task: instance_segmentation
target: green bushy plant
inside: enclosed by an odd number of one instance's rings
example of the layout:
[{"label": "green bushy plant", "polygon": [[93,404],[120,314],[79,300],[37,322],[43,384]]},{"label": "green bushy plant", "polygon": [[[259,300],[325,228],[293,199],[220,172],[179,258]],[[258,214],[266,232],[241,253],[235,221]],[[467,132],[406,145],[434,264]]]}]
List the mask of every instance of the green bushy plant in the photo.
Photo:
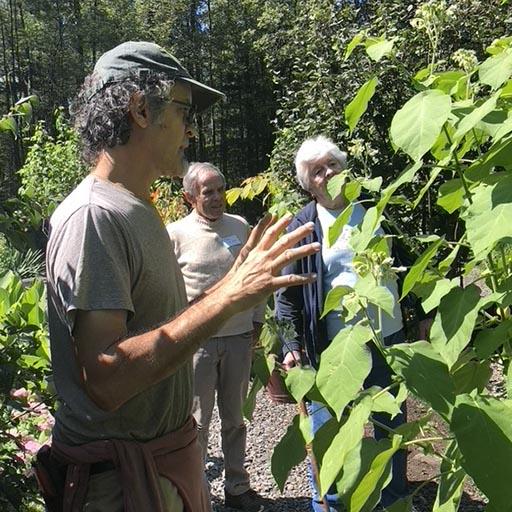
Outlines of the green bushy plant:
[{"label": "green bushy plant", "polygon": [[43,280],[37,279],[29,286],[24,286],[20,278],[10,271],[0,277],[0,503],[2,510],[21,512],[38,509],[42,510],[41,501],[36,488],[35,480],[31,474],[31,460],[41,445],[49,439],[53,422],[54,395],[49,385],[50,371],[49,343],[45,313],[45,296]]},{"label": "green bushy plant", "polygon": [[[439,469],[432,479],[439,483],[432,511],[459,511],[465,482],[471,479],[488,500],[488,512],[512,511],[512,492],[507,480],[512,468],[511,336],[512,272],[509,255],[512,236],[512,71],[512,37],[500,37],[486,48],[487,56],[480,60],[467,48],[455,49],[449,65],[440,59],[438,35],[429,34],[426,46],[426,67],[406,73],[411,81],[390,119],[386,140],[405,164],[398,177],[386,176],[387,186],[363,176],[340,175],[329,182],[329,191],[333,196],[344,192],[349,204],[326,235],[331,243],[339,236],[364,188],[376,200],[350,238],[358,280],[354,287],[338,286],[331,290],[325,300],[323,314],[338,308],[343,318],[354,323],[341,330],[321,356],[318,372],[310,368],[294,368],[285,375],[288,390],[298,403],[310,399],[321,402],[334,414],[329,426],[313,435],[306,410],[301,408],[272,454],[272,471],[281,490],[292,467],[312,452],[318,464],[318,484],[323,493],[336,485],[349,512],[372,511],[390,477],[392,455],[413,446],[439,459]],[[390,205],[397,201],[408,215],[429,200],[436,206],[441,221],[457,228],[413,237],[412,243],[419,248],[419,257],[409,269],[395,268],[389,253],[388,235],[375,235]],[[393,315],[394,299],[382,282],[406,270],[401,300],[411,291],[419,297],[424,310],[434,316],[429,338],[385,348],[380,327],[383,312]],[[428,414],[389,432],[389,439],[375,443],[364,441],[365,426],[375,422],[372,414],[383,411],[395,416],[409,395],[424,404]],[[383,91],[382,70],[373,69],[344,110],[345,120],[354,133]],[[347,59],[355,49],[395,67],[395,40],[358,33],[346,48]],[[371,368],[371,358],[365,347],[370,342],[385,356],[395,376],[391,386],[360,391]],[[431,0],[412,12],[413,29],[425,32],[425,25],[452,15],[446,2]],[[487,390],[492,362],[498,361],[503,371],[505,394],[497,396]],[[255,386],[261,386],[276,364],[274,358],[267,354],[260,359]],[[387,512],[409,512],[421,486],[389,508]],[[370,157],[364,137],[357,148],[359,158]],[[368,307],[377,308],[377,323],[369,321]]]},{"label": "green bushy plant", "polygon": [[87,170],[81,161],[78,138],[76,133],[64,117],[63,109],[58,109],[55,113],[55,135],[51,135],[46,128],[43,121],[38,122],[35,127],[33,135],[28,140],[29,147],[24,165],[18,172],[21,179],[20,196],[35,204],[42,218],[48,218],[59,203],[70,193],[86,174]]}]

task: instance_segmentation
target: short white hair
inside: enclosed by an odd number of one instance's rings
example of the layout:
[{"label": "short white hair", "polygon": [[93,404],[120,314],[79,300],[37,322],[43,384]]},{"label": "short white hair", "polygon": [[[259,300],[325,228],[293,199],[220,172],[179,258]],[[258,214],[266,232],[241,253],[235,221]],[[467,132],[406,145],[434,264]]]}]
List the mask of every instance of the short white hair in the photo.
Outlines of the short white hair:
[{"label": "short white hair", "polygon": [[322,135],[306,139],[301,145],[296,154],[295,160],[296,178],[300,185],[305,191],[309,191],[309,165],[313,162],[327,155],[329,155],[338,161],[342,169],[345,169],[347,165],[347,154],[339,149],[339,147],[330,139]]},{"label": "short white hair", "polygon": [[199,178],[203,173],[208,172],[212,172],[218,175],[222,180],[225,188],[226,184],[226,180],[222,172],[214,165],[208,162],[195,162],[191,163],[186,174],[183,178],[183,187],[185,192],[191,196],[195,197],[197,193],[197,183]]}]

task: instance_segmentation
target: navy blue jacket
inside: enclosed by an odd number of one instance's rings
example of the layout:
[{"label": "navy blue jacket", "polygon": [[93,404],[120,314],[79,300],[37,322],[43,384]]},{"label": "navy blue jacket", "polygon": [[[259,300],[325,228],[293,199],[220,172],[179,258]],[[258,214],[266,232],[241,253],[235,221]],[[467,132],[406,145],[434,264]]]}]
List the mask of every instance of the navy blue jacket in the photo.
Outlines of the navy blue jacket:
[{"label": "navy blue jacket", "polygon": [[[314,283],[303,286],[297,286],[281,289],[276,294],[276,319],[291,321],[298,336],[298,340],[282,340],[284,355],[292,350],[304,350],[309,363],[314,367],[318,367],[320,354],[328,345],[327,333],[324,319],[320,320],[324,300],[323,285],[323,268],[321,251],[297,261],[283,269],[282,275],[295,274],[317,273],[317,278]],[[309,222],[314,222],[314,229],[312,233],[299,242],[298,246],[316,242],[322,243],[323,237],[315,201],[310,201],[294,218],[286,231],[291,231]],[[392,246],[392,254],[395,259],[395,265],[411,265],[411,258],[401,243],[394,242]],[[417,311],[418,317],[425,317],[421,309]],[[414,309],[422,308],[419,304],[415,304]],[[401,288],[401,280],[399,279],[399,293]]]}]

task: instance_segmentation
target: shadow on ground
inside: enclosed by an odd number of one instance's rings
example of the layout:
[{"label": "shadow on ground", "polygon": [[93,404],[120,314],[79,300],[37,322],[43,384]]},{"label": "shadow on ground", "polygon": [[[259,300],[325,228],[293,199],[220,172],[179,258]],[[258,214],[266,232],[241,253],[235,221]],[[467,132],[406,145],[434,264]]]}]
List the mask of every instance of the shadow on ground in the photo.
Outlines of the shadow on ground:
[{"label": "shadow on ground", "polygon": [[[275,499],[269,500],[269,506],[264,510],[267,512],[310,512],[310,499],[305,497],[303,498],[288,498],[284,497]],[[238,512],[233,509],[228,507],[225,507],[222,501],[214,498],[212,503],[214,512]]]},{"label": "shadow on ground", "polygon": [[[420,491],[416,494],[413,502],[418,511],[419,512],[429,512],[431,511],[435,501],[437,490],[437,484],[433,482],[429,482],[422,487]],[[461,501],[460,505],[458,510],[462,512],[483,512],[486,506],[484,501],[469,495],[468,493],[464,492]],[[411,484],[411,492],[420,485],[423,483],[421,482],[415,482]]]}]

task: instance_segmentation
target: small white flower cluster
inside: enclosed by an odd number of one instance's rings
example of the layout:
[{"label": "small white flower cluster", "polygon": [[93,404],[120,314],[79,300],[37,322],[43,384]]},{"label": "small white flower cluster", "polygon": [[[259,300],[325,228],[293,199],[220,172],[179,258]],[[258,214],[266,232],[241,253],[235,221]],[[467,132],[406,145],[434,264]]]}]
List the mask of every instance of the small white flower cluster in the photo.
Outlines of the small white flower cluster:
[{"label": "small white flower cluster", "polygon": [[475,51],[471,50],[463,49],[459,49],[454,52],[451,58],[456,64],[460,68],[465,72],[469,73],[474,70],[478,63]]},{"label": "small white flower cluster", "polygon": [[444,25],[455,17],[455,8],[453,5],[448,7],[445,0],[429,0],[416,8],[415,17],[410,22],[413,28],[429,32]]},{"label": "small white flower cluster", "polygon": [[368,251],[358,255],[354,261],[354,269],[359,276],[363,277],[371,273],[377,281],[387,280],[395,276],[395,270],[393,267],[394,259],[383,252]]},{"label": "small white flower cluster", "polygon": [[360,160],[364,159],[365,154],[368,157],[372,158],[376,156],[378,152],[377,150],[372,148],[367,144],[365,143],[363,139],[357,138],[351,141],[347,147],[349,154],[355,158]]}]

